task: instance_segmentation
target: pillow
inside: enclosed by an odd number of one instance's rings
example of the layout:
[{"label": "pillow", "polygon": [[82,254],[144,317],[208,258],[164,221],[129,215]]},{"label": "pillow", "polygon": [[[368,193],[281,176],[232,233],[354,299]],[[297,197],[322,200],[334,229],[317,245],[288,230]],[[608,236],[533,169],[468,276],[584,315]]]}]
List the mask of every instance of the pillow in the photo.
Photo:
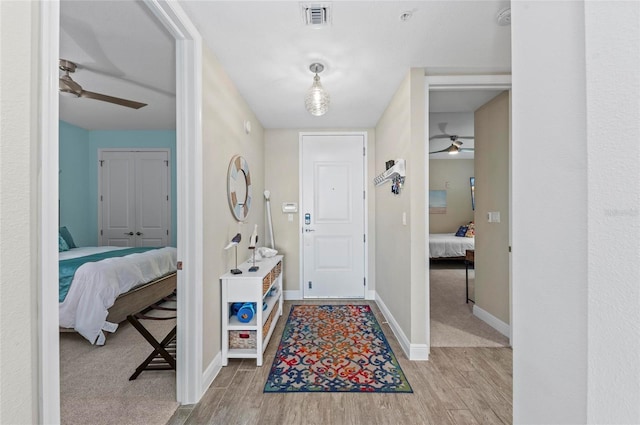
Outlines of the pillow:
[{"label": "pillow", "polygon": [[468,229],[468,227],[466,226],[460,226],[455,235],[456,236],[460,237],[464,237]]},{"label": "pillow", "polygon": [[465,237],[473,238],[475,235],[475,231],[474,224],[472,221],[468,226],[468,228],[466,232]]},{"label": "pillow", "polygon": [[75,248],[77,247],[70,233],[66,227],[60,227],[59,229],[59,233],[65,241],[69,249],[71,248]]},{"label": "pillow", "polygon": [[59,236],[59,252],[68,251],[69,249],[69,247],[64,239],[60,233]]}]

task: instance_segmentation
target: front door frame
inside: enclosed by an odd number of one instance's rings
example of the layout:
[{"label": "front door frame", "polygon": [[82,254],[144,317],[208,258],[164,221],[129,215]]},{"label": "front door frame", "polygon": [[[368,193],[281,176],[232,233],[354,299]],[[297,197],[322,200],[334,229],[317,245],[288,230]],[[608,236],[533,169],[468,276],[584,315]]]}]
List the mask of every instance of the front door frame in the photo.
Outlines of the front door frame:
[{"label": "front door frame", "polygon": [[[177,324],[179,330],[177,341],[177,401],[183,404],[195,404],[203,395],[202,348],[203,237],[202,232],[203,223],[202,156],[202,127],[201,122],[202,100],[202,43],[201,36],[186,14],[176,2],[160,0],[145,0],[145,4],[176,40],[176,109],[177,113],[176,134],[177,200],[177,249],[184,268],[178,273],[177,284],[179,294]],[[58,227],[59,112],[58,103],[58,73],[60,14],[60,1],[53,0],[40,3],[39,93],[40,97],[40,156],[38,161],[40,166],[38,201],[39,245],[38,298],[39,302],[38,337],[38,365],[39,423],[60,424],[60,386],[57,284],[58,266],[56,246]]]},{"label": "front door frame", "polygon": [[368,273],[369,267],[368,263],[369,253],[368,245],[369,241],[368,228],[368,197],[366,193],[367,190],[368,172],[368,136],[366,131],[347,132],[335,131],[328,131],[324,132],[299,132],[299,160],[298,164],[299,178],[299,231],[299,288],[297,297],[289,297],[289,299],[304,299],[304,265],[303,261],[304,255],[303,237],[304,237],[302,230],[304,221],[302,210],[302,184],[303,180],[302,167],[302,145],[304,136],[342,136],[355,135],[362,136],[364,141],[364,153],[363,151],[364,171],[363,188],[365,192],[364,198],[364,230],[365,234],[364,251],[364,276],[365,280],[364,291],[364,299],[369,299],[370,289],[370,283]]}]

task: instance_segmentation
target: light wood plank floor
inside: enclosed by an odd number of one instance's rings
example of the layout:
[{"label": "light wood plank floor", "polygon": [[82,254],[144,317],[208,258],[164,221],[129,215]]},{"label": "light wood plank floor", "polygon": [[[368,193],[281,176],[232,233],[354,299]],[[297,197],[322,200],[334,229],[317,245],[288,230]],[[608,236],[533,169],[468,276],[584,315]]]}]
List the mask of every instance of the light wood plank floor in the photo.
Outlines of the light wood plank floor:
[{"label": "light wood plank floor", "polygon": [[420,424],[510,424],[512,420],[512,352],[510,348],[432,348],[429,362],[409,362],[388,325],[374,302],[358,301],[353,304],[370,304],[401,366],[414,390],[413,394],[306,393],[288,394],[266,394],[262,392],[287,318],[292,304],[347,304],[323,300],[318,302],[285,302],[285,308],[266,351],[263,367],[255,367],[255,360],[230,360],[228,366],[223,368],[198,405],[179,407],[168,425],[205,424],[233,425],[238,424],[344,425],[359,424],[401,425]]}]

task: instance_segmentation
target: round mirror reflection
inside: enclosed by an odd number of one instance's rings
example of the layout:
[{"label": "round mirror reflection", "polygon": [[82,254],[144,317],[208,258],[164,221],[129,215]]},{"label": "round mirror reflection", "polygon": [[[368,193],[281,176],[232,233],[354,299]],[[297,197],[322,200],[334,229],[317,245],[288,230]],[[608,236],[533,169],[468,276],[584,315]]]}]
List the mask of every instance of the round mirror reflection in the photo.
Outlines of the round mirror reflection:
[{"label": "round mirror reflection", "polygon": [[237,221],[241,221],[245,220],[249,213],[251,204],[251,179],[247,161],[241,155],[237,155],[232,158],[229,166],[228,179],[228,197],[229,203],[233,216]]}]

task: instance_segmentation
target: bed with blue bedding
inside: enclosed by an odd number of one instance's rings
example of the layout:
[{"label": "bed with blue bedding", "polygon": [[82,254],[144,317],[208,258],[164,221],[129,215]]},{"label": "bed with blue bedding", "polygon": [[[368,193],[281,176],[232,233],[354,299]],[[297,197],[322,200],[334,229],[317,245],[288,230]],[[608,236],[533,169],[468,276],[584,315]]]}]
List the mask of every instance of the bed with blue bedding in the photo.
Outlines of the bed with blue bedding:
[{"label": "bed with blue bedding", "polygon": [[173,292],[176,287],[177,250],[173,247],[149,248],[103,247],[63,248],[59,254],[59,327],[75,330],[93,344],[101,345],[105,343],[105,331],[114,332],[120,322],[130,315],[138,312]]}]

